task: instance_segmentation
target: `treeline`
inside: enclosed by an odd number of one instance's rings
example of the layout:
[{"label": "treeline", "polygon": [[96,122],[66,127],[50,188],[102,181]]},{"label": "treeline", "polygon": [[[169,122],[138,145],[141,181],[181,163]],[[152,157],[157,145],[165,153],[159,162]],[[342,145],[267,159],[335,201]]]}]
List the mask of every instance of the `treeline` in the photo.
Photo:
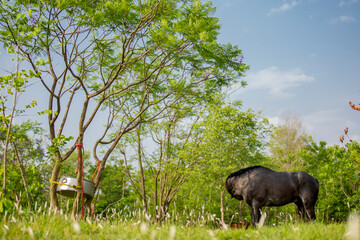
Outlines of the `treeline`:
[{"label": "treeline", "polygon": [[[325,222],[342,221],[354,210],[359,210],[360,199],[359,160],[360,145],[356,142],[350,142],[343,146],[327,146],[325,142],[316,142],[302,130],[301,120],[290,116],[279,126],[273,128],[262,115],[251,110],[242,111],[240,102],[227,102],[219,97],[210,102],[197,116],[182,119],[175,115],[148,124],[144,124],[128,135],[118,146],[105,169],[95,210],[97,214],[115,210],[126,214],[139,209],[156,221],[162,221],[176,214],[177,218],[196,216],[205,212],[219,219],[223,216],[225,223],[234,219],[250,218],[246,204],[233,199],[229,200],[224,185],[225,178],[231,173],[245,167],[259,164],[280,171],[305,171],[317,178],[320,183],[319,199],[316,208],[318,219]],[[39,204],[49,200],[49,181],[53,163],[46,151],[43,131],[39,123],[25,122],[12,128],[13,139],[8,149],[7,176],[7,197],[0,200],[1,212],[10,211],[13,207],[12,203],[19,199],[24,208],[34,207],[35,202]],[[271,216],[269,221],[278,222],[290,218],[295,218],[295,206],[289,205],[281,208],[265,208],[266,213]],[[77,156],[75,152],[69,161],[62,165],[60,176],[74,176],[77,165]],[[97,168],[88,151],[85,151],[85,178],[90,180]],[[60,196],[60,207],[64,207],[75,200]],[[5,139],[1,137],[2,144]]]}]

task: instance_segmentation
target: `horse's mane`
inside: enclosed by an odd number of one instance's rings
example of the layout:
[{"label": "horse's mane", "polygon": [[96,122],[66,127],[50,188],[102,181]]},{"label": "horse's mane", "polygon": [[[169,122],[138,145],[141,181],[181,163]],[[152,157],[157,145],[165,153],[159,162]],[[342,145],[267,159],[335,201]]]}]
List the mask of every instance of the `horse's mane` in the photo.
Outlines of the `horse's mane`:
[{"label": "horse's mane", "polygon": [[228,178],[234,177],[236,176],[240,176],[245,173],[248,172],[249,172],[257,168],[265,168],[265,167],[258,165],[257,166],[247,167],[249,168],[240,169],[240,170],[233,173],[228,176]]}]

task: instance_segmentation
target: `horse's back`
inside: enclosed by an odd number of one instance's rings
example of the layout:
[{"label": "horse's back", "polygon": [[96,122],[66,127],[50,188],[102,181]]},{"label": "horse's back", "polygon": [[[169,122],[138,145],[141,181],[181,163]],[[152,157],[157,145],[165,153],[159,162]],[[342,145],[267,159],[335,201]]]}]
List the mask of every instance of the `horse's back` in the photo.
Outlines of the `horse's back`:
[{"label": "horse's back", "polygon": [[317,196],[318,198],[319,185],[318,181],[312,176],[307,173],[302,171],[296,172],[279,172],[266,168],[260,168],[250,174],[250,178],[253,182],[259,189],[269,193],[270,194],[279,195],[285,199],[297,196],[314,199],[316,202]]}]

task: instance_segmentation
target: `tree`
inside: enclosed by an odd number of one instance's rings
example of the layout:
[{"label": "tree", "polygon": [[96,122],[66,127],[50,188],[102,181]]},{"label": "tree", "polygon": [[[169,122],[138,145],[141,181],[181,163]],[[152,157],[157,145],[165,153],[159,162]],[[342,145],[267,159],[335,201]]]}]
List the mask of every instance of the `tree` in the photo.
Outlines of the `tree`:
[{"label": "tree", "polygon": [[[210,16],[214,11],[210,3],[193,0],[104,1],[74,1],[60,0],[30,1],[21,0],[12,2],[5,2],[1,5],[0,14],[1,40],[9,53],[20,54],[28,63],[35,79],[40,80],[43,92],[48,95],[48,106],[42,113],[48,116],[48,131],[52,144],[50,148],[54,164],[51,179],[54,183],[58,178],[62,163],[84,142],[85,134],[92,126],[93,119],[99,115],[106,115],[108,120],[105,127],[99,130],[99,138],[93,147],[94,158],[100,163],[100,168],[95,180],[96,187],[99,187],[107,160],[123,136],[135,129],[141,124],[150,122],[162,116],[164,110],[172,106],[185,97],[196,99],[196,95],[208,94],[232,83],[240,76],[247,67],[242,61],[241,50],[228,44],[224,45],[217,43],[219,24],[217,18]],[[69,121],[78,125],[78,132],[74,134],[74,139],[64,136]],[[59,207],[56,192],[56,184],[52,183],[50,187],[50,202],[53,207]],[[82,156],[80,151],[80,168],[77,176],[78,186],[82,181]],[[73,209],[73,217],[77,212],[81,193],[79,189]],[[75,103],[83,105],[80,109],[75,109]],[[70,143],[69,149],[61,148]]]},{"label": "tree", "polygon": [[[45,159],[44,144],[44,139],[42,139],[42,134],[43,130],[37,122],[32,122],[28,121],[20,124],[21,125],[14,124],[11,129],[9,144],[7,151],[7,185],[8,199],[14,201],[16,196],[22,205],[30,207],[35,200],[39,202],[44,201],[46,198],[45,194],[46,190],[44,182],[44,176],[43,172],[46,168],[47,164]],[[1,145],[5,145],[6,139],[6,132],[9,130],[5,128],[0,128],[0,141]],[[1,157],[5,156],[5,152],[0,152]]]},{"label": "tree", "polygon": [[[29,205],[31,205],[31,198],[25,175],[25,170],[23,165],[23,161],[20,157],[21,153],[18,149],[23,143],[24,139],[28,139],[27,134],[29,124],[23,124],[15,130],[12,129],[14,120],[17,114],[24,112],[26,110],[19,110],[18,103],[20,93],[25,91],[25,85],[29,78],[34,76],[31,71],[20,70],[20,64],[22,60],[18,54],[16,54],[16,58],[12,60],[15,64],[15,70],[12,69],[8,72],[14,72],[8,75],[0,76],[0,133],[2,133],[0,140],[2,144],[2,166],[0,171],[3,176],[1,203],[8,202],[6,198],[8,179],[8,168],[10,150],[11,146],[13,148],[13,152],[21,175],[25,191],[28,196]],[[32,103],[25,106],[26,108],[30,108],[36,106],[36,101],[32,101]],[[29,127],[37,133],[39,128],[34,126]],[[12,97],[12,103],[9,104],[9,98]],[[17,130],[22,129],[19,135]]]},{"label": "tree", "polygon": [[[247,166],[259,163],[264,160],[262,151],[265,138],[268,133],[268,124],[267,119],[263,119],[260,115],[255,113],[250,109],[246,111],[241,111],[241,102],[237,101],[226,103],[223,99],[219,98],[214,100],[208,107],[206,113],[196,126],[195,133],[191,147],[188,151],[191,152],[191,157],[198,160],[196,167],[196,172],[192,177],[194,189],[199,189],[195,195],[203,197],[202,202],[206,202],[206,206],[214,203],[214,199],[220,201],[216,205],[221,207],[221,222],[224,223],[224,210],[225,180],[229,174]],[[209,194],[212,190],[214,194]]]},{"label": "tree", "polygon": [[269,142],[269,149],[272,156],[273,161],[280,167],[287,171],[298,170],[302,168],[304,163],[300,157],[300,152],[305,149],[308,144],[309,138],[305,132],[304,127],[302,121],[298,117],[288,114],[285,118],[284,124],[280,125],[276,127],[273,133]]},{"label": "tree", "polygon": [[336,145],[327,147],[325,142],[321,142],[318,144],[313,141],[312,140],[307,151],[302,153],[302,157],[307,164],[304,170],[315,177],[319,182],[320,187],[319,196],[319,200],[316,207],[319,209],[319,218],[325,221],[345,221],[352,210],[358,211],[360,206],[360,193],[359,189],[360,183],[358,166],[360,159],[358,154],[360,149],[359,143],[355,142],[348,143],[346,148]]},{"label": "tree", "polygon": [[[122,152],[125,165],[125,171],[133,187],[142,201],[144,212],[156,216],[156,221],[161,222],[166,218],[170,205],[180,188],[188,178],[192,168],[196,160],[187,158],[187,145],[191,136],[194,124],[198,121],[199,108],[205,100],[190,104],[188,100],[181,99],[173,108],[169,108],[164,111],[164,117],[150,123],[139,126],[135,131],[124,138],[120,145],[122,146],[120,150]],[[151,150],[146,150],[145,143],[150,146]]]}]

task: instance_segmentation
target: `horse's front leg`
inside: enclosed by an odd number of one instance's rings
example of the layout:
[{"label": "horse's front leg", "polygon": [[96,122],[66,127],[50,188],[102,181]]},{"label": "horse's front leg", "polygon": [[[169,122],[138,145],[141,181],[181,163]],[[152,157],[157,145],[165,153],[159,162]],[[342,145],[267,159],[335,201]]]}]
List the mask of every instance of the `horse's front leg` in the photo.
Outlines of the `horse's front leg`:
[{"label": "horse's front leg", "polygon": [[250,215],[251,215],[252,224],[255,228],[256,225],[255,224],[255,220],[254,209],[253,208],[249,203],[248,207],[249,206]]},{"label": "horse's front leg", "polygon": [[302,201],[301,198],[297,198],[294,202],[296,205],[298,209],[298,214],[302,220],[305,220],[306,218],[304,206]]},{"label": "horse's front leg", "polygon": [[252,221],[252,225],[255,226],[259,223],[261,215],[261,206],[257,203],[259,202],[254,201],[251,206],[249,204],[249,207],[251,215]]},{"label": "horse's front leg", "polygon": [[258,224],[259,224],[261,216],[261,207],[257,206],[255,207],[254,208],[254,217],[257,225]]}]

